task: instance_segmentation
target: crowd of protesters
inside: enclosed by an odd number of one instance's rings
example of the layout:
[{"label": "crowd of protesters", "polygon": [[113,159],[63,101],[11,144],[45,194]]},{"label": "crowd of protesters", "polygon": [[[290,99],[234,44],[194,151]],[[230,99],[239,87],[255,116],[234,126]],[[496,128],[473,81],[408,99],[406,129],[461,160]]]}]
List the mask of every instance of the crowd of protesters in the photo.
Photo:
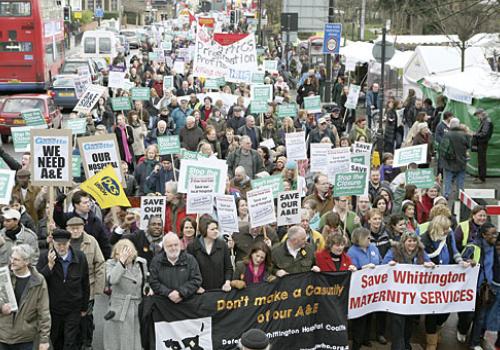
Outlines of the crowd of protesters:
[{"label": "crowd of protesters", "polygon": [[[497,228],[491,224],[485,208],[479,205],[473,209],[468,220],[462,221],[450,212],[454,181],[457,189],[463,189],[466,166],[472,150],[478,152],[479,183],[486,181],[486,151],[493,127],[484,109],[475,111],[481,125],[477,131],[470,130],[453,114],[416,97],[413,90],[403,102],[391,96],[386,101],[381,164],[371,163],[367,196],[334,197],[332,179],[326,174],[310,172],[308,161],[287,160],[285,134],[305,131],[308,147],[314,143],[329,143],[333,147],[351,147],[354,142],[374,143],[377,136],[371,131],[375,109],[380,109],[379,87],[374,83],[366,93],[366,109],[350,110],[344,107],[348,90],[347,77],[339,74],[333,89],[334,108],[330,112],[311,113],[304,109],[304,97],[324,94],[325,67],[309,65],[307,55],[298,48],[281,55],[280,45],[270,45],[265,52],[266,59],[281,58],[278,72],[267,73],[263,83],[273,86],[274,100],[263,114],[252,114],[245,99],[250,97],[250,85],[226,83],[220,90],[236,96],[234,105],[207,97],[200,100],[197,94],[206,92],[205,81],[190,75],[191,65],[186,62],[184,72],[178,72],[163,62],[149,61],[147,49],[131,58],[118,57],[112,65],[127,65],[127,78],[137,86],[151,88],[151,100],[135,101],[129,113],[113,112],[109,98],[130,95],[125,89],[110,89],[87,117],[87,135],[115,134],[125,176],[126,192],[129,197],[164,195],[167,201],[165,220],[157,216],[151,217],[145,230],[140,229],[138,213],[123,207],[101,209],[95,200],[76,186],[58,192],[54,207],[49,207],[48,189],[33,186],[30,181],[30,154],[25,152],[20,163],[0,148],[0,156],[17,174],[10,204],[2,209],[2,228],[0,232],[0,267],[10,266],[12,282],[19,310],[13,312],[9,303],[1,302],[0,349],[32,349],[34,343],[47,350],[50,342],[55,350],[91,349],[94,329],[93,310],[96,295],[109,294],[109,304],[104,323],[104,349],[141,349],[138,309],[142,298],[155,294],[179,303],[210,290],[242,289],[253,284],[270,283],[288,274],[311,271],[320,272],[354,271],[382,264],[418,264],[431,269],[438,265],[458,264],[465,269],[480,263],[476,311],[460,313],[456,339],[478,350],[485,329],[498,331],[500,323],[500,242]],[[207,162],[214,158],[226,160],[228,168],[226,193],[235,197],[240,231],[231,235],[222,235],[216,215],[193,216],[186,213],[185,195],[177,190],[181,155],[159,155],[158,136],[179,135],[181,147]],[[251,180],[268,175],[282,175],[284,190],[298,190],[302,195],[301,221],[299,225],[254,227],[249,220],[246,193],[252,189]],[[385,344],[390,342],[393,350],[411,350],[412,330],[419,318],[419,309],[411,317],[381,311],[351,321],[352,349],[357,350],[373,341]],[[428,144],[426,163],[393,168],[394,152],[399,147]],[[450,314],[431,314],[424,317],[427,350],[436,350],[440,331]],[[435,168],[436,182],[429,189],[419,189],[405,182],[405,170],[418,168]],[[277,118],[278,103],[298,104],[296,117]],[[189,40],[176,38],[171,59],[176,60],[175,49],[189,46]],[[174,88],[163,88],[164,75],[173,75]],[[274,147],[263,146],[265,140],[273,140]]]}]

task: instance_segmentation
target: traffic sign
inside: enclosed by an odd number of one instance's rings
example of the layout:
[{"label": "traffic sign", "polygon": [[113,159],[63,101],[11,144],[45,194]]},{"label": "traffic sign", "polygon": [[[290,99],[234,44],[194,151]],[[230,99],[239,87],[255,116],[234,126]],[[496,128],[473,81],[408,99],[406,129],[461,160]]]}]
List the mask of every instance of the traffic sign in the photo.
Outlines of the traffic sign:
[{"label": "traffic sign", "polygon": [[[372,53],[375,59],[378,63],[381,63],[382,57],[382,41],[379,41],[374,44],[372,51]],[[394,55],[395,53],[395,48],[393,43],[389,41],[386,41],[385,48],[385,62],[389,61]]]},{"label": "traffic sign", "polygon": [[104,16],[104,10],[102,8],[98,7],[95,10],[95,17],[99,18],[103,18]]},{"label": "traffic sign", "polygon": [[326,23],[324,29],[323,54],[339,54],[342,30],[342,23]]}]

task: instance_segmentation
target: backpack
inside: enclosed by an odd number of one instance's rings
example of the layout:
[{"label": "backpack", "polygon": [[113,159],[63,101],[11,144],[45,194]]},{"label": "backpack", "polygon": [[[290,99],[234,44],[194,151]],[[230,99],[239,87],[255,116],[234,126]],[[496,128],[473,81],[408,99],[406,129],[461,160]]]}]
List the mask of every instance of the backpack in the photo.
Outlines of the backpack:
[{"label": "backpack", "polygon": [[455,160],[456,156],[454,148],[450,138],[445,135],[442,140],[439,146],[439,156],[446,160]]}]

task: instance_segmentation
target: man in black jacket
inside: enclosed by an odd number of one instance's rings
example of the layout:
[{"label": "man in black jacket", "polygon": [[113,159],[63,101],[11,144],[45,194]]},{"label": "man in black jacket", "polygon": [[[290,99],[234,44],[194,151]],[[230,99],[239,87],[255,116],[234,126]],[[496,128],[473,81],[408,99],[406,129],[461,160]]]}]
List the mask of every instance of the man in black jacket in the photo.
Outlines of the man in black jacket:
[{"label": "man in black jacket", "polygon": [[144,258],[150,267],[153,256],[162,250],[162,240],[164,232],[163,229],[163,222],[160,216],[153,216],[149,219],[148,226],[146,231],[138,229],[134,231],[131,231],[132,222],[135,222],[135,217],[133,213],[128,213],[125,217],[124,222],[113,231],[110,241],[113,245],[118,241],[124,238],[129,239],[134,245],[138,253],[138,256]]},{"label": "man in black jacket", "polygon": [[55,204],[53,218],[58,227],[65,229],[67,220],[73,217],[77,216],[83,219],[85,223],[84,231],[93,236],[97,241],[105,259],[109,258],[111,254],[111,248],[108,237],[105,231],[104,225],[100,219],[91,211],[91,202],[89,194],[83,191],[76,191],[72,197],[72,204],[74,208],[73,212],[63,213],[62,202],[64,198]]},{"label": "man in black jacket", "polygon": [[194,295],[201,285],[202,279],[198,263],[194,257],[188,253],[181,250],[180,241],[177,235],[173,233],[167,233],[163,239],[163,247],[164,251],[154,256],[150,268],[150,285],[156,295],[167,297],[174,303],[178,303],[189,298]]},{"label": "man in black jacket", "polygon": [[478,178],[473,181],[474,184],[480,184],[486,182],[487,160],[487,155],[488,143],[492,136],[493,132],[493,125],[490,119],[486,113],[483,108],[478,108],[474,114],[474,115],[478,117],[480,121],[479,127],[477,131],[473,136],[473,145],[477,145],[478,163]]},{"label": "man in black jacket", "polygon": [[51,317],[52,321],[51,340],[54,350],[78,350],[77,338],[79,339],[81,317],[85,316],[88,305],[90,293],[89,276],[87,260],[83,252],[72,249],[70,245],[71,234],[67,230],[55,229],[52,235],[54,248],[50,250],[41,257],[36,268],[46,279],[49,293]]}]

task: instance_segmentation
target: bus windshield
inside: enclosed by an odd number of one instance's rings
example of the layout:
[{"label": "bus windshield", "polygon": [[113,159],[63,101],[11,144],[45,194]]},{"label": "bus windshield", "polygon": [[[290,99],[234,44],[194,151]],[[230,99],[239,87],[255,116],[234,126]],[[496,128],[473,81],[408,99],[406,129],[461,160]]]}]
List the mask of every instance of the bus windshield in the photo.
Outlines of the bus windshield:
[{"label": "bus windshield", "polygon": [[0,17],[26,17],[31,16],[31,3],[27,1],[0,1]]}]

